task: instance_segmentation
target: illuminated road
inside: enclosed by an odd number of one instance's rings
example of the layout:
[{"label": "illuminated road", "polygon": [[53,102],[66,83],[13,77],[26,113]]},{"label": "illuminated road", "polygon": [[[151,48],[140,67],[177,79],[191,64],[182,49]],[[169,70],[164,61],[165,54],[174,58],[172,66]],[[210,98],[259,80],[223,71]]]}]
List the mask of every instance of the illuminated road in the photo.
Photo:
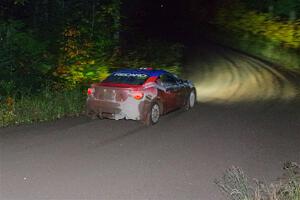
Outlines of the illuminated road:
[{"label": "illuminated road", "polygon": [[195,48],[190,55],[188,63],[187,77],[192,80],[193,80],[196,85],[200,102],[207,102],[221,104],[226,104],[252,102],[266,102],[274,100],[277,101],[290,101],[296,98],[299,93],[299,82],[297,83],[293,80],[291,80],[291,74],[281,71],[277,68],[266,64],[258,60],[234,51],[214,45],[202,44],[205,48]]},{"label": "illuminated road", "polygon": [[211,45],[206,45],[201,48],[193,50],[187,64],[187,76],[194,80],[198,88],[199,104],[192,110],[187,112],[180,110],[163,117],[159,123],[152,127],[145,127],[135,121],[90,120],[84,117],[66,119],[55,122],[0,129],[0,143],[1,147],[0,162],[0,199],[38,199],[85,199],[116,200],[173,199],[183,200],[187,199],[214,200],[222,198],[214,184],[214,179],[220,177],[224,170],[233,165],[242,167],[249,176],[266,180],[273,180],[281,175],[281,167],[284,161],[300,161],[300,103],[297,94],[299,87],[296,76],[276,70],[258,61],[232,51]]}]

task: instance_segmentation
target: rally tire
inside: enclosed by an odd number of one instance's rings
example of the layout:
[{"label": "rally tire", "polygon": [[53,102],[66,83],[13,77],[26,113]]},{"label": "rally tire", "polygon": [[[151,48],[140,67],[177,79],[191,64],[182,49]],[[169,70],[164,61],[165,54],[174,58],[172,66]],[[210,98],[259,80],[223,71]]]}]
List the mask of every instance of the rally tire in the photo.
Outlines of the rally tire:
[{"label": "rally tire", "polygon": [[86,116],[89,118],[93,120],[97,119],[97,113],[93,112],[95,111],[86,110]]},{"label": "rally tire", "polygon": [[160,118],[160,107],[158,103],[154,103],[150,106],[149,113],[148,112],[145,124],[148,126],[154,125],[154,124],[158,123],[158,122]]},{"label": "rally tire", "polygon": [[194,107],[196,103],[196,94],[195,90],[192,90],[188,96],[187,100],[186,101],[185,109],[188,110]]}]

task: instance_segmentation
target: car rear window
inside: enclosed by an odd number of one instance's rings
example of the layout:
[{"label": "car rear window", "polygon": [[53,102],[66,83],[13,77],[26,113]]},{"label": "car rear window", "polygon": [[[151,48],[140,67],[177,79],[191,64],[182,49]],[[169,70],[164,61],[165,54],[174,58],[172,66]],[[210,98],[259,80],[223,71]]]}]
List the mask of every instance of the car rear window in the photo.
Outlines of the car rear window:
[{"label": "car rear window", "polygon": [[115,73],[111,75],[104,80],[103,83],[109,83],[124,84],[141,85],[147,80],[149,76],[145,74],[141,74],[127,73]]}]

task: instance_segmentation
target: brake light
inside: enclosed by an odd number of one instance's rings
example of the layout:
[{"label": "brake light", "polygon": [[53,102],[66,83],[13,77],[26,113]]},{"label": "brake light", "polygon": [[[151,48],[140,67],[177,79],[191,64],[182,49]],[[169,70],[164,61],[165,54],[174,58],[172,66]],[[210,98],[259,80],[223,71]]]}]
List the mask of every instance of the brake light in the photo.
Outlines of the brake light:
[{"label": "brake light", "polygon": [[95,89],[93,88],[88,88],[87,93],[89,95],[93,95],[95,91]]},{"label": "brake light", "polygon": [[132,93],[133,98],[137,100],[141,100],[142,99],[144,95],[143,92],[137,91],[133,92]]}]

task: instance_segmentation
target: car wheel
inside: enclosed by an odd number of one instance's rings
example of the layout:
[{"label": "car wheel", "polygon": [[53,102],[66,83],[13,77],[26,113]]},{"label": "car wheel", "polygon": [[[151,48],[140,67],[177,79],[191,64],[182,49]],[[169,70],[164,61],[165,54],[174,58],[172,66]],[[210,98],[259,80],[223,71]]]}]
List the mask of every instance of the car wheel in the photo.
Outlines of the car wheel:
[{"label": "car wheel", "polygon": [[157,123],[158,123],[160,116],[160,107],[157,103],[153,103],[150,109],[150,112],[147,114],[146,125],[153,125]]},{"label": "car wheel", "polygon": [[98,119],[102,119],[101,120],[105,118],[103,117],[102,113],[100,113],[97,115]]},{"label": "car wheel", "polygon": [[189,95],[186,103],[185,109],[188,110],[194,107],[196,102],[196,94],[194,90],[192,90]]},{"label": "car wheel", "polygon": [[93,120],[97,119],[97,115],[94,111],[86,110],[86,116]]},{"label": "car wheel", "polygon": [[95,111],[87,110],[86,111],[86,116],[93,120],[98,119],[104,119],[102,115],[102,113],[98,113],[98,115]]}]

